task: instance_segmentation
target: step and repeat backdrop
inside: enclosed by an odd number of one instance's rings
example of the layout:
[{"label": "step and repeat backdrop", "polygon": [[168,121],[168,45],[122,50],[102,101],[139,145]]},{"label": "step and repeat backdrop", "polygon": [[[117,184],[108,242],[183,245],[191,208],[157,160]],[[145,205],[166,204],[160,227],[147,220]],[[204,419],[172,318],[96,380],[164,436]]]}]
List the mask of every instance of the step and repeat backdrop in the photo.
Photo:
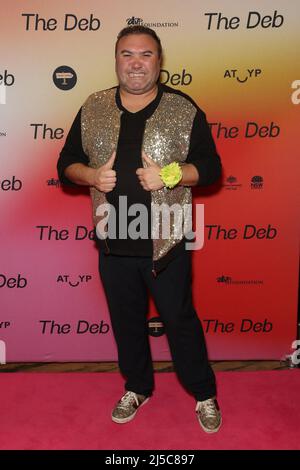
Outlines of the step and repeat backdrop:
[{"label": "step and repeat backdrop", "polygon": [[[117,358],[107,305],[98,273],[98,254],[95,246],[89,194],[84,188],[73,189],[61,187],[56,171],[57,159],[73,119],[86,98],[95,91],[117,85],[114,67],[114,47],[118,32],[127,25],[142,24],[155,29],[162,41],[164,52],[161,81],[189,94],[206,113],[223,165],[223,180],[209,189],[193,188],[194,204],[204,204],[205,239],[203,248],[193,252],[193,290],[195,306],[203,324],[211,359],[279,359],[292,352],[297,333],[299,202],[299,127],[300,95],[299,26],[300,4],[298,0],[254,0],[250,1],[172,0],[146,2],[114,0],[60,1],[1,1],[0,31],[1,39],[0,72],[0,208],[1,214],[0,253],[0,362],[103,361]],[[151,300],[149,308],[149,332],[154,360],[170,359],[167,341],[157,312]]]}]

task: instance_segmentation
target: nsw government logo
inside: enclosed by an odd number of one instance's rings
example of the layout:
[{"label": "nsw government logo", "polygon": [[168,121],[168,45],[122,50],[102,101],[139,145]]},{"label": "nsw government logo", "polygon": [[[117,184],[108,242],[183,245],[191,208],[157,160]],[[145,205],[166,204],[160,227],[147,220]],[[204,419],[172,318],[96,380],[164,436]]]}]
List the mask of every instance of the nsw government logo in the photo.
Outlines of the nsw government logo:
[{"label": "nsw government logo", "polygon": [[258,175],[254,176],[253,176],[251,180],[251,189],[263,189],[263,177]]},{"label": "nsw government logo", "polygon": [[57,67],[53,73],[53,81],[57,88],[61,89],[62,90],[69,90],[73,88],[76,84],[77,80],[77,76],[75,71],[70,67],[65,65]]}]

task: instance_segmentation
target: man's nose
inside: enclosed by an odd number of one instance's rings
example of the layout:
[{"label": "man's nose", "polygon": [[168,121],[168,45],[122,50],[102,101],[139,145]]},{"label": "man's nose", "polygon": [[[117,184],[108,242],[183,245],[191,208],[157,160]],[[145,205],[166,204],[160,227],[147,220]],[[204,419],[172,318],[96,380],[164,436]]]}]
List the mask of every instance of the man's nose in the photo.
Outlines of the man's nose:
[{"label": "man's nose", "polygon": [[141,63],[141,59],[138,57],[133,57],[132,63],[132,67],[136,69],[140,68],[142,64]]}]

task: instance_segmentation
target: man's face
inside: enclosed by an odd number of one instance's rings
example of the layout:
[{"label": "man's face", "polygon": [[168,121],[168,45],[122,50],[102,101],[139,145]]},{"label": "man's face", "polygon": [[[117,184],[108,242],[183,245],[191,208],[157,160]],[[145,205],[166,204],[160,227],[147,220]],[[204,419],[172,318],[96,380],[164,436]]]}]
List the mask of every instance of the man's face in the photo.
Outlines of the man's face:
[{"label": "man's face", "polygon": [[161,63],[158,53],[157,43],[151,36],[143,34],[131,34],[120,39],[116,53],[116,73],[120,84],[120,88],[132,94],[143,94],[152,89],[155,85],[159,76]]}]

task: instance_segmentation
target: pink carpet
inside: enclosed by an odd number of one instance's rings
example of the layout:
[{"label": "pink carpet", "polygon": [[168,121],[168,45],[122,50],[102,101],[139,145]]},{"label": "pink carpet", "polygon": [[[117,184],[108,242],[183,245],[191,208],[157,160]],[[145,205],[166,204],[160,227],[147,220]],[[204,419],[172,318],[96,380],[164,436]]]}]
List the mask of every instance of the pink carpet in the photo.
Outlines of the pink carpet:
[{"label": "pink carpet", "polygon": [[219,400],[223,415],[223,426],[217,434],[207,435],[201,429],[194,414],[194,399],[184,392],[173,373],[156,373],[156,392],[147,404],[141,408],[133,421],[124,425],[114,424],[110,418],[110,411],[123,389],[123,381],[118,373],[0,373],[0,392],[1,406],[0,429],[0,449],[110,449],[119,450],[162,449],[166,450],[195,449],[300,449],[300,413],[299,406],[300,370],[295,370],[248,372],[223,372],[217,373]]}]

